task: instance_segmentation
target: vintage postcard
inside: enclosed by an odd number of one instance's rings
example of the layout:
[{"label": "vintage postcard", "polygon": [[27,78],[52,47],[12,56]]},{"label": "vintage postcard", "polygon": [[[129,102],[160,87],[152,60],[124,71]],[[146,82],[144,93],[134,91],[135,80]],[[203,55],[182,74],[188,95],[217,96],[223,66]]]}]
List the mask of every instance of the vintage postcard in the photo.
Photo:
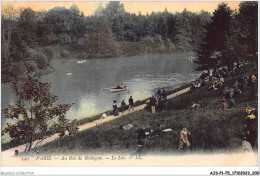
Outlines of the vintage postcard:
[{"label": "vintage postcard", "polygon": [[151,166],[219,167],[250,166],[245,170],[212,170],[205,174],[216,175],[223,175],[259,174],[258,166],[258,1],[103,1],[1,1],[1,8],[1,167],[40,166],[48,167],[63,166],[133,166],[144,167]]}]

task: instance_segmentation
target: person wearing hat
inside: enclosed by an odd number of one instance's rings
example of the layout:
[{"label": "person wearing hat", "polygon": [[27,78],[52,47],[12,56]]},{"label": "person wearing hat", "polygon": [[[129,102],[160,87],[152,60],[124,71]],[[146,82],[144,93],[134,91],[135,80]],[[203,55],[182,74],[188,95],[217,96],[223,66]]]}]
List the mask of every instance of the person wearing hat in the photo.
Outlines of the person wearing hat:
[{"label": "person wearing hat", "polygon": [[179,146],[178,150],[183,149],[184,144],[185,144],[187,149],[189,149],[190,145],[190,143],[188,139],[188,135],[190,135],[190,133],[185,126],[181,131],[180,133],[180,137]]},{"label": "person wearing hat", "polygon": [[118,116],[119,115],[117,107],[117,101],[115,99],[113,102],[113,114],[114,116]]}]

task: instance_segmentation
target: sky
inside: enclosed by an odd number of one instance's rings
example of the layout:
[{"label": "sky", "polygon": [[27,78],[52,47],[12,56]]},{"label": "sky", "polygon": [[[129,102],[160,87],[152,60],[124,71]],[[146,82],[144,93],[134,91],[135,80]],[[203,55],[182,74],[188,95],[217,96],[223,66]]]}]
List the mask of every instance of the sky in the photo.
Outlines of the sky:
[{"label": "sky", "polygon": [[[202,10],[208,11],[212,13],[222,1],[140,1],[121,1],[124,5],[125,9],[127,12],[139,14],[139,13],[144,14],[154,12],[162,12],[166,7],[168,11],[173,13],[178,12],[182,12],[185,7],[188,11],[195,12],[199,12]],[[14,2],[16,1],[8,2],[9,1],[3,2],[2,0],[2,8],[8,4],[12,4],[16,8],[22,7],[23,8],[29,7],[36,11],[48,10],[56,6],[62,6],[68,8],[74,3],[79,7],[80,11],[83,11],[85,15],[92,15],[98,5],[101,1],[44,1],[40,1],[36,2],[32,1],[20,1]],[[232,9],[238,9],[240,1],[223,1]],[[104,7],[107,2],[108,1],[104,1],[103,3]]]}]

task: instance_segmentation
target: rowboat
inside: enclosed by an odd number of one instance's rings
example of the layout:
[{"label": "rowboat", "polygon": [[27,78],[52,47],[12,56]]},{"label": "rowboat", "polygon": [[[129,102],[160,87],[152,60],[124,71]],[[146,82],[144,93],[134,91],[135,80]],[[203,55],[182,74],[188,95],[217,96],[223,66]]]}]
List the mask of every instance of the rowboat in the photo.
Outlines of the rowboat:
[{"label": "rowboat", "polygon": [[118,92],[126,90],[126,87],[122,88],[112,87],[110,89],[111,92]]}]

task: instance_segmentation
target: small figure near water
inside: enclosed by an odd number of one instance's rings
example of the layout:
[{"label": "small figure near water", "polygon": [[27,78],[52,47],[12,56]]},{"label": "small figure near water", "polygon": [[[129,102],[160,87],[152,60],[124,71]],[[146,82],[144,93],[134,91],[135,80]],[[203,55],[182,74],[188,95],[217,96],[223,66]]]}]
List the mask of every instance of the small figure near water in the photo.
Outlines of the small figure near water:
[{"label": "small figure near water", "polygon": [[119,115],[118,111],[117,102],[115,99],[113,102],[113,114],[114,116],[118,116]]},{"label": "small figure near water", "polygon": [[125,86],[122,82],[122,84],[118,84],[117,87],[117,89],[121,89],[125,88]]},{"label": "small figure near water", "polygon": [[128,101],[129,103],[129,113],[131,109],[134,111],[134,104],[132,96],[131,95]]},{"label": "small figure near water", "polygon": [[126,104],[124,100],[122,100],[121,103],[121,110],[123,114],[126,109]]},{"label": "small figure near water", "polygon": [[152,113],[155,113],[155,109],[156,101],[155,95],[152,95],[151,99],[150,100],[150,104]]}]

